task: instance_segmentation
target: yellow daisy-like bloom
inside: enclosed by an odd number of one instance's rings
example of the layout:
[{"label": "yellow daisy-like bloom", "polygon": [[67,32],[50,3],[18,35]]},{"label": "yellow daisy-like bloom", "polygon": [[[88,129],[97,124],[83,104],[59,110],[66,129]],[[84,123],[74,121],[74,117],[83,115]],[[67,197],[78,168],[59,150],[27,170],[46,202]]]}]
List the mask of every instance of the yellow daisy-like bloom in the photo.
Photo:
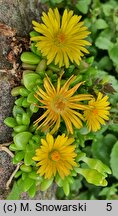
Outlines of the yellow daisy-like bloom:
[{"label": "yellow daisy-like bloom", "polygon": [[81,16],[75,15],[73,15],[73,11],[72,10],[68,11],[69,10],[65,9],[62,17],[62,19],[57,8],[53,10],[50,8],[48,13],[47,15],[44,11],[42,14],[43,14],[42,19],[43,23],[40,24],[34,21],[32,22],[34,26],[34,30],[42,34],[40,36],[36,36],[31,38],[32,41],[37,41],[36,46],[42,53],[42,55],[47,57],[47,64],[50,64],[54,59],[55,63],[55,64],[59,64],[59,68],[65,65],[67,69],[69,66],[69,60],[72,62],[76,62],[78,65],[81,59],[81,58],[84,54],[82,53],[89,53],[87,49],[83,46],[87,45],[91,45],[88,41],[84,40],[90,33],[87,29],[87,27],[83,26],[84,22],[80,22]]},{"label": "yellow daisy-like bloom", "polygon": [[89,131],[95,131],[99,130],[101,126],[100,124],[105,124],[105,120],[107,120],[110,118],[108,117],[110,113],[109,111],[110,109],[109,103],[110,104],[108,101],[108,96],[102,96],[104,95],[100,92],[99,91],[97,99],[93,98],[93,99],[89,101],[88,106],[89,104],[89,109],[85,110],[84,112],[85,120],[87,121],[87,125],[89,129]]},{"label": "yellow daisy-like bloom", "polygon": [[38,91],[36,92],[35,96],[43,105],[38,107],[45,109],[47,109],[46,110],[42,116],[37,119],[34,123],[36,125],[40,123],[43,119],[45,119],[38,127],[37,129],[42,128],[43,130],[44,131],[54,126],[52,130],[51,131],[52,134],[59,129],[60,125],[60,118],[61,116],[66,125],[67,131],[73,134],[73,129],[72,124],[78,129],[82,127],[82,119],[84,122],[84,118],[82,114],[76,111],[77,110],[86,110],[88,106],[80,103],[80,101],[89,100],[93,97],[89,94],[78,94],[74,96],[73,95],[84,81],[77,84],[73,87],[69,89],[70,84],[75,80],[76,76],[72,75],[66,82],[63,86],[63,87],[60,86],[61,82],[61,77],[58,79],[57,84],[57,88],[54,87],[50,80],[48,76],[44,79],[44,85],[45,91],[38,87]]},{"label": "yellow daisy-like bloom", "polygon": [[41,142],[42,144],[39,149],[36,150],[36,156],[33,157],[33,160],[38,161],[37,165],[35,166],[40,166],[37,172],[40,176],[44,176],[46,179],[50,179],[50,178],[55,176],[58,173],[62,179],[70,174],[70,171],[74,168],[72,167],[77,166],[76,162],[75,161],[75,157],[78,155],[74,152],[76,147],[75,145],[70,145],[74,142],[74,138],[69,138],[63,134],[60,137],[60,135],[54,140],[53,136],[52,135],[48,133],[46,136],[46,141],[45,139],[41,139]]}]

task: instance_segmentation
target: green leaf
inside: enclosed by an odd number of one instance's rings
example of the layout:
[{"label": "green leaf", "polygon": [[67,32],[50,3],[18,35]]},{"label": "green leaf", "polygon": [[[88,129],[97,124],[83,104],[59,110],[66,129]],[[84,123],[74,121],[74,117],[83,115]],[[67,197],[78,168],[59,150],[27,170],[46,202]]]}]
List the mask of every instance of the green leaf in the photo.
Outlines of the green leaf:
[{"label": "green leaf", "polygon": [[23,88],[20,88],[20,95],[24,97],[28,96],[29,92],[25,87],[21,87]]},{"label": "green leaf", "polygon": [[28,125],[30,124],[30,118],[28,114],[27,113],[23,113],[22,118],[22,123],[27,126]]},{"label": "green leaf", "polygon": [[72,193],[74,190],[75,194],[77,192],[79,192],[79,191],[82,187],[82,181],[83,177],[81,176],[79,176],[79,178],[74,179],[74,183],[71,185],[70,185]]},{"label": "green leaf", "polygon": [[33,104],[31,103],[37,104],[38,100],[34,97],[35,92],[34,91],[30,93],[27,98],[28,103],[30,103]]},{"label": "green leaf", "polygon": [[34,183],[34,180],[30,179],[31,178],[28,178],[24,179],[23,185],[24,191],[25,192],[29,190]]},{"label": "green leaf", "polygon": [[118,43],[116,44],[114,44],[111,49],[110,47],[109,50],[108,49],[110,58],[114,63],[114,64],[118,65]]},{"label": "green leaf", "polygon": [[22,103],[24,99],[24,97],[19,97],[21,98],[18,98],[15,102],[16,105],[20,107],[21,105],[22,107]]},{"label": "green leaf", "polygon": [[30,166],[28,166],[24,164],[20,166],[20,168],[23,172],[28,173],[30,173],[32,171],[32,167]]},{"label": "green leaf", "polygon": [[46,59],[42,59],[39,64],[38,64],[36,68],[36,72],[40,74],[42,71],[43,73],[42,74],[43,76],[42,77],[46,76],[45,75],[45,71],[47,66],[47,62]]},{"label": "green leaf", "polygon": [[28,64],[38,64],[40,61],[40,57],[31,52],[23,52],[21,55],[21,61]]},{"label": "green leaf", "polygon": [[24,86],[16,86],[18,87],[14,87],[11,91],[11,95],[14,97],[20,95],[20,89]]},{"label": "green leaf", "polygon": [[74,178],[73,177],[69,175],[69,176],[66,177],[67,180],[69,184],[73,184],[74,182]]},{"label": "green leaf", "polygon": [[9,149],[12,151],[16,151],[17,149],[16,145],[13,143],[9,146]]},{"label": "green leaf", "polygon": [[16,116],[16,120],[18,125],[22,125],[22,114],[17,114]]},{"label": "green leaf", "polygon": [[24,158],[24,151],[21,151],[17,152],[15,156],[14,156],[16,161],[19,162]]},{"label": "green leaf", "polygon": [[28,191],[29,196],[32,198],[35,196],[36,192],[36,187],[35,182],[30,188]]},{"label": "green leaf", "polygon": [[39,36],[39,33],[33,30],[34,31],[32,31],[28,34],[30,34],[30,37]]},{"label": "green leaf", "polygon": [[118,132],[118,124],[111,124],[109,127],[109,129],[113,131],[114,132]]},{"label": "green leaf", "polygon": [[89,8],[89,4],[91,3],[91,0],[79,0],[76,5],[76,7],[78,10],[84,14],[86,14],[87,13]]},{"label": "green leaf", "polygon": [[76,158],[77,163],[78,162],[82,160],[83,160],[84,157],[86,157],[86,154],[82,152],[80,154],[79,152]]},{"label": "green leaf", "polygon": [[29,107],[30,105],[27,100],[27,98],[24,98],[22,102],[22,106],[25,108]]},{"label": "green leaf", "polygon": [[34,113],[36,113],[39,109],[39,107],[38,107],[33,104],[30,105],[30,110]]},{"label": "green leaf", "polygon": [[105,3],[107,4],[101,4],[103,11],[105,15],[106,16],[110,16],[112,13],[113,6],[112,5],[108,3],[109,4]]},{"label": "green leaf", "polygon": [[34,171],[33,171],[31,172],[30,172],[28,176],[30,176],[28,177],[34,180],[39,180],[37,181],[42,180],[42,177]]},{"label": "green leaf", "polygon": [[117,193],[117,190],[114,185],[113,186],[104,188],[100,191],[99,196],[104,196],[108,197]]},{"label": "green leaf", "polygon": [[32,133],[28,132],[20,132],[22,133],[18,133],[13,139],[15,144],[17,148],[17,150],[24,150],[26,147],[26,145],[31,138],[32,137]]},{"label": "green leaf", "polygon": [[21,177],[22,171],[21,170],[17,171],[17,172],[14,177],[15,178],[19,178],[20,175]]},{"label": "green leaf", "polygon": [[115,176],[118,180],[118,141],[117,141],[112,149],[110,162],[113,174],[113,176]]},{"label": "green leaf", "polygon": [[14,127],[14,131],[18,133],[22,132],[27,131],[27,126],[25,125],[19,125]]},{"label": "green leaf", "polygon": [[39,135],[35,135],[32,137],[32,141],[33,139],[40,147],[41,141],[41,137]]},{"label": "green leaf", "polygon": [[97,28],[98,29],[104,29],[108,27],[108,25],[105,20],[101,19],[97,19],[95,23],[95,25]]},{"label": "green leaf", "polygon": [[79,173],[82,175],[83,175],[87,182],[93,184],[97,186],[106,186],[107,185],[107,181],[105,180],[105,176],[98,172],[97,170],[93,169],[86,169],[78,168],[77,171]]},{"label": "green leaf", "polygon": [[113,65],[112,62],[108,56],[103,56],[105,57],[102,57],[98,63],[98,67],[103,70],[105,69],[109,71],[111,70]]},{"label": "green leaf", "polygon": [[111,31],[111,28],[107,28],[107,29],[102,30],[99,35],[99,37],[107,38],[107,39],[111,40],[113,36],[114,33]]},{"label": "green leaf", "polygon": [[[22,170],[23,171],[22,174],[22,180],[24,181],[27,177],[27,172],[26,172]],[[20,168],[21,168],[21,167],[20,166]],[[30,166],[30,168],[31,168],[31,167]]]},{"label": "green leaf", "polygon": [[19,106],[15,105],[13,108],[13,117],[14,115],[15,119],[18,114],[21,115],[23,114],[24,110],[24,109]]},{"label": "green leaf", "polygon": [[91,169],[95,169],[96,170],[102,174],[104,175],[106,173],[111,174],[111,171],[108,166],[107,166],[99,160],[97,159],[85,157],[84,156],[83,160],[86,164],[87,162],[87,164]]},{"label": "green leaf", "polygon": [[109,167],[110,156],[111,150],[114,144],[117,140],[117,138],[112,134],[107,134],[105,137],[101,135],[97,136],[96,137],[93,141],[92,146],[92,150],[93,156],[100,160],[104,163],[108,165]]},{"label": "green leaf", "polygon": [[7,126],[12,128],[16,126],[17,124],[16,120],[14,119],[16,118],[11,117],[7,117],[4,121],[4,122]]},{"label": "green leaf", "polygon": [[22,68],[26,70],[30,70],[34,71],[36,69],[37,65],[33,65],[25,63],[22,63]]},{"label": "green leaf", "polygon": [[33,163],[32,157],[34,156],[34,149],[31,149],[29,145],[28,144],[25,151],[25,155],[24,160],[25,165],[29,166],[30,165]]},{"label": "green leaf", "polygon": [[23,188],[22,183],[23,183],[21,179],[19,181],[15,182],[11,191],[7,198],[7,200],[19,200],[20,199],[20,195],[22,191],[23,193]]},{"label": "green leaf", "polygon": [[65,177],[63,181],[63,189],[66,196],[68,196],[70,192],[70,186],[68,181],[66,177]]},{"label": "green leaf", "polygon": [[23,73],[23,82],[25,87],[30,91],[33,91],[31,90],[35,87],[36,83],[36,80],[41,78],[40,77],[38,74],[37,74],[33,72],[28,72],[30,73]]},{"label": "green leaf", "polygon": [[113,44],[109,39],[105,37],[100,36],[96,39],[95,44],[97,48],[98,46],[98,48],[103,50],[107,50],[113,46]]},{"label": "green leaf", "polygon": [[61,187],[63,186],[63,181],[59,175],[57,173],[55,180],[58,186]]},{"label": "green leaf", "polygon": [[[58,4],[64,1],[62,0],[50,0],[51,2],[51,3],[55,5],[56,4]],[[45,0],[42,1],[45,2]]]},{"label": "green leaf", "polygon": [[44,179],[41,184],[40,186],[40,190],[43,191],[47,190],[51,185],[53,182],[53,178],[49,179]]}]

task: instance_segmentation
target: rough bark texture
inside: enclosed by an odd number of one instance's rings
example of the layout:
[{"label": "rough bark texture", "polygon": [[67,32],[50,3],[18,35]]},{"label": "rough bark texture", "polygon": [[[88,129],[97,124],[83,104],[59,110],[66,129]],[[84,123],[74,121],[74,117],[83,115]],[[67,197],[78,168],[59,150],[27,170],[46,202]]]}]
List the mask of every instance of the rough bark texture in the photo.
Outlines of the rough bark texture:
[{"label": "rough bark texture", "polygon": [[[0,0],[0,142],[1,146],[8,142],[12,140],[10,128],[6,127],[3,122],[5,118],[11,114],[14,100],[10,93],[12,87],[17,85],[20,81],[21,76],[22,72],[20,69],[20,63],[19,59],[20,53],[24,50],[28,48],[28,34],[32,28],[32,19],[39,21],[42,10],[47,10],[46,6],[42,6],[39,0]],[[11,162],[11,157],[4,151],[0,147],[0,199],[5,199],[9,192],[5,189],[7,181],[15,168]],[[55,186],[52,186],[45,194],[39,191],[34,199],[54,199],[55,190]],[[29,199],[28,195],[23,193],[21,196],[21,199]]]}]

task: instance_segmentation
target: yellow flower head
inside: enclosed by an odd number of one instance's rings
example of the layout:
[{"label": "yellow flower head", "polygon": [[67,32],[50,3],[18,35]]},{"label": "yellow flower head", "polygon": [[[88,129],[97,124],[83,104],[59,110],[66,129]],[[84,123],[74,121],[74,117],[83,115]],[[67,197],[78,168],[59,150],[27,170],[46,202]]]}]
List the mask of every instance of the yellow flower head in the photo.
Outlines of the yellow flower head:
[{"label": "yellow flower head", "polygon": [[95,131],[99,130],[101,126],[99,125],[101,124],[105,124],[105,120],[107,120],[110,118],[108,117],[110,113],[109,110],[110,108],[108,100],[108,96],[102,96],[104,95],[100,92],[99,91],[97,99],[95,101],[95,98],[89,101],[88,106],[89,104],[89,109],[85,110],[84,113],[85,118],[87,122],[87,125],[90,131]]},{"label": "yellow flower head", "polygon": [[51,82],[48,76],[44,79],[44,85],[45,91],[38,87],[38,91],[36,92],[35,96],[43,105],[38,107],[45,109],[46,109],[43,115],[38,118],[35,122],[35,126],[43,120],[43,122],[39,125],[37,129],[42,128],[44,131],[54,126],[51,132],[52,134],[59,129],[60,125],[60,118],[61,116],[66,125],[67,131],[73,134],[73,129],[72,124],[78,129],[82,127],[82,121],[80,120],[84,120],[84,118],[82,114],[75,110],[86,110],[88,106],[80,103],[80,101],[89,100],[93,97],[89,94],[78,94],[74,96],[73,95],[77,90],[83,82],[81,82],[77,84],[73,87],[69,89],[70,84],[75,80],[76,76],[72,75],[66,82],[63,86],[63,87],[60,86],[61,82],[61,76],[58,80],[57,83],[57,87],[55,88]]},{"label": "yellow flower head", "polygon": [[42,144],[39,149],[36,150],[36,156],[33,157],[33,160],[38,161],[37,166],[39,166],[37,173],[41,175],[39,176],[43,176],[47,179],[51,179],[50,178],[55,176],[58,173],[62,179],[70,174],[70,171],[74,168],[72,167],[77,166],[76,162],[75,161],[75,157],[78,155],[74,152],[76,147],[75,145],[70,145],[74,142],[74,138],[69,138],[63,134],[60,137],[60,135],[54,140],[53,136],[52,135],[48,133],[46,136],[46,141],[45,139],[41,139],[41,142]]},{"label": "yellow flower head", "polygon": [[47,64],[50,64],[54,59],[55,63],[55,64],[59,64],[59,68],[65,65],[67,69],[69,66],[69,60],[72,62],[76,62],[78,65],[81,59],[81,58],[84,54],[82,53],[89,53],[87,49],[83,46],[87,45],[91,45],[88,41],[84,40],[90,33],[87,29],[87,27],[83,26],[83,22],[80,22],[81,16],[75,15],[73,15],[73,11],[72,10],[68,11],[66,8],[61,19],[59,12],[57,8],[53,10],[50,8],[48,13],[47,15],[44,11],[42,14],[43,14],[42,19],[43,23],[40,24],[34,21],[32,22],[34,26],[35,31],[39,32],[41,34],[40,36],[36,36],[31,38],[32,41],[37,41],[36,46],[42,53],[42,55],[47,57]]}]

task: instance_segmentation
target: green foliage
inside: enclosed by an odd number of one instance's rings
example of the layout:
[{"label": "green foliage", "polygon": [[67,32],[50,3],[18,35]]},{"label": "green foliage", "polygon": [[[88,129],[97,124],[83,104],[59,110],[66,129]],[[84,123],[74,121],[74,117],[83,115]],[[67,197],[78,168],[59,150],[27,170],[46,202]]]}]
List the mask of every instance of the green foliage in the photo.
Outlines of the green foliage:
[{"label": "green foliage", "polygon": [[115,176],[118,180],[118,165],[117,167],[118,163],[118,140],[113,147],[112,150],[111,154],[111,158],[110,161],[113,174],[113,176]]},{"label": "green foliage", "polygon": [[13,186],[12,190],[9,195],[8,194],[7,200],[19,200],[20,198],[21,192],[23,191],[22,180],[15,182]]},{"label": "green foliage", "polygon": [[91,3],[91,0],[78,0],[76,4],[76,8],[81,12],[84,14],[86,14],[88,12],[90,3]]},{"label": "green foliage", "polygon": [[53,178],[49,179],[44,179],[41,184],[40,187],[41,190],[44,191],[48,189],[51,185],[53,181]]},{"label": "green foliage", "polygon": [[[52,63],[47,66],[46,59],[42,58],[41,52],[37,50],[34,41],[30,46],[31,51],[22,53],[21,57],[22,65],[24,71],[23,74],[22,85],[17,87],[13,88],[11,92],[12,96],[17,97],[13,109],[13,117],[7,117],[4,121],[5,124],[13,129],[13,142],[9,148],[15,155],[12,163],[17,164],[22,161],[19,171],[15,175],[16,180],[12,189],[12,190],[7,199],[19,199],[21,192],[26,191],[33,198],[37,190],[37,188],[43,191],[47,190],[52,184],[54,180],[58,186],[56,194],[58,199],[87,199],[91,200],[102,199],[118,199],[118,144],[118,77],[118,5],[117,0],[99,1],[101,0],[79,0],[75,1],[69,0],[41,0],[41,3],[53,8],[58,7],[61,12],[66,8],[74,10],[77,15],[82,15],[82,19],[91,32],[91,34],[88,39],[93,44],[89,49],[90,54],[83,58],[79,66],[71,64],[68,69],[64,69],[64,77],[61,82],[62,86],[69,77],[73,74],[77,76],[71,87],[75,86],[79,81],[86,81],[84,87],[81,87],[81,93],[88,93],[96,95],[99,91],[110,96],[111,110],[110,120],[106,126],[102,126],[101,130],[95,133],[89,132],[85,125],[81,130],[74,129],[74,133],[75,143],[77,147],[76,152],[77,154],[76,161],[79,165],[79,168],[72,170],[71,174],[63,180],[57,173],[56,178],[47,180],[37,174],[36,164],[32,159],[35,153],[35,151],[41,144],[40,140],[44,137],[44,133],[38,132],[33,124],[33,122],[39,113],[39,107],[41,104],[34,96],[37,89],[37,85],[41,87],[46,73],[55,85],[60,74],[60,69]],[[63,132],[66,133],[65,128],[62,123],[59,133]],[[30,37],[39,35],[36,31],[30,32]]]}]

